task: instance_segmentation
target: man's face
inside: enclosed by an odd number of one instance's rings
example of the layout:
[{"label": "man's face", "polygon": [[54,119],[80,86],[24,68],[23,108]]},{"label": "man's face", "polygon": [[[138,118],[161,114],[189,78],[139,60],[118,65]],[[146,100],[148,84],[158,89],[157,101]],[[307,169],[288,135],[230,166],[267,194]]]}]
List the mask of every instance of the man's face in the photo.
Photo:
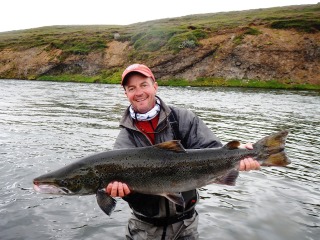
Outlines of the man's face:
[{"label": "man's face", "polygon": [[158,87],[158,84],[152,80],[152,79],[138,73],[134,73],[129,75],[125,86],[125,93],[132,106],[135,111],[136,112],[141,113],[145,113],[149,111],[155,106],[156,98],[155,98]]}]

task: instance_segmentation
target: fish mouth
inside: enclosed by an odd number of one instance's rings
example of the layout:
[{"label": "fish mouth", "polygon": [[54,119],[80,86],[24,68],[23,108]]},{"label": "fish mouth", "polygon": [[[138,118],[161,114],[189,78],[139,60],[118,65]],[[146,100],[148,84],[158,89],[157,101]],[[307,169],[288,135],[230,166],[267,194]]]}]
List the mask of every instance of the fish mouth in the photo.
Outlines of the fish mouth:
[{"label": "fish mouth", "polygon": [[53,194],[60,194],[58,195],[65,194],[73,194],[73,192],[66,188],[62,187],[58,187],[54,185],[50,184],[42,183],[34,183],[33,188],[36,192],[42,193]]}]

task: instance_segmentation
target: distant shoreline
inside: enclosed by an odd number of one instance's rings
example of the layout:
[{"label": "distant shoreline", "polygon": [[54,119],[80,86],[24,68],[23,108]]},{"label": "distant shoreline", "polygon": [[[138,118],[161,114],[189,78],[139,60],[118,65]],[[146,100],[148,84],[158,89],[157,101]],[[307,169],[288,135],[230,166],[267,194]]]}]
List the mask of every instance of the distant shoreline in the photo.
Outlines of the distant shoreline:
[{"label": "distant shoreline", "polygon": [[[269,80],[269,81],[241,79],[232,79],[228,80],[220,78],[203,78],[192,81],[190,81],[183,79],[161,80],[157,80],[159,86],[185,87],[235,87],[252,88],[275,89],[301,90],[313,90],[320,91],[320,85],[310,84],[301,84],[293,83],[289,81]],[[120,80],[118,81],[111,80],[105,79],[100,79],[97,77],[82,77],[78,76],[74,78],[70,76],[68,80],[64,75],[63,77],[55,76],[47,76],[42,78],[36,79],[0,79],[1,80],[10,80],[33,81],[41,81],[62,82],[85,83],[111,84],[120,84]]]}]

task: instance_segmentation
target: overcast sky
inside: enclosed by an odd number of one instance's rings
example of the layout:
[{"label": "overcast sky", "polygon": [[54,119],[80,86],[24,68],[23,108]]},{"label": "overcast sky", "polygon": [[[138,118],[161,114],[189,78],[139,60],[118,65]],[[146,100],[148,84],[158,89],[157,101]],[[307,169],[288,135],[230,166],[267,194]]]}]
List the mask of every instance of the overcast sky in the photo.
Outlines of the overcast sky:
[{"label": "overcast sky", "polygon": [[319,0],[267,0],[263,1],[245,0],[160,0],[156,1],[148,0],[49,0],[2,0],[0,6],[1,6],[0,17],[0,32],[46,26],[59,25],[92,25],[96,24],[109,25],[123,25],[157,19],[183,16],[193,14],[223,12],[282,6],[308,4],[316,4]]}]

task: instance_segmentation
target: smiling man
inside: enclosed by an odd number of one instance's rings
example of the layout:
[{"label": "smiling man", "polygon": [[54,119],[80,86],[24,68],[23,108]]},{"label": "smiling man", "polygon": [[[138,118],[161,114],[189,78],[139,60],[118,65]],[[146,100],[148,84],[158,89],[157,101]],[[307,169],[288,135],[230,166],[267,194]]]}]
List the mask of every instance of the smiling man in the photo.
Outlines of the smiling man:
[{"label": "smiling man", "polygon": [[[146,66],[142,64],[134,64],[125,69],[122,75],[122,86],[124,87],[125,93],[131,105],[126,110],[123,117],[120,122],[121,130],[116,140],[114,149],[144,147],[171,140],[180,140],[185,149],[213,148],[222,146],[220,141],[210,130],[201,119],[196,116],[193,112],[185,109],[166,105],[156,94],[158,89],[158,85],[152,71]],[[130,187],[126,183],[118,182],[111,182],[106,189],[108,194],[114,197],[121,197],[128,202],[132,210],[132,215],[129,220],[126,235],[126,239],[198,239],[198,234],[197,230],[198,222],[198,215],[194,207],[198,201],[198,194],[196,189],[181,193],[186,203],[185,207],[177,205],[161,196],[143,194],[130,191]],[[239,170],[246,170],[259,169],[259,163],[251,158],[247,158],[240,161]],[[248,144],[244,147],[252,148],[252,145]]]},{"label": "smiling man", "polygon": [[144,65],[139,64],[135,64],[127,68],[123,74],[123,78],[122,83],[125,89],[125,93],[127,97],[130,102],[134,112],[143,114],[147,112],[151,109],[156,105],[156,94],[158,87],[158,85],[152,73],[149,68]]}]

